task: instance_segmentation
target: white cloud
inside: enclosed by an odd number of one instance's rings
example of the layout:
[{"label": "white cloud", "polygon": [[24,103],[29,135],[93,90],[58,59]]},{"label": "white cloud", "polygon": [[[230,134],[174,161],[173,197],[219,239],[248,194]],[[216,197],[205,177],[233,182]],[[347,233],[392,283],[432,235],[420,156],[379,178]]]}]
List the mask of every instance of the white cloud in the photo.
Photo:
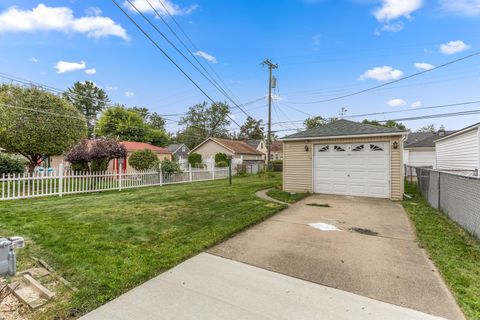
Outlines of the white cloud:
[{"label": "white cloud", "polygon": [[106,86],[106,89],[109,91],[117,91],[118,89],[118,87],[112,86]]},{"label": "white cloud", "polygon": [[88,7],[85,11],[86,14],[90,16],[98,16],[102,14],[102,10],[98,7]]},{"label": "white cloud", "polygon": [[401,99],[392,99],[387,102],[387,106],[388,105],[392,107],[401,107],[406,105],[407,104],[405,100]]},{"label": "white cloud", "polygon": [[471,46],[466,44],[462,41],[461,40],[457,40],[455,41],[451,41],[447,43],[440,46],[440,51],[444,54],[449,55],[461,52],[467,50],[471,48]]},{"label": "white cloud", "polygon": [[380,30],[382,31],[391,32],[398,32],[402,30],[403,30],[404,26],[403,22],[399,21],[401,22],[399,22],[392,24],[386,24],[382,26]]},{"label": "white cloud", "polygon": [[410,18],[411,13],[421,8],[423,4],[423,0],[382,0],[382,6],[376,9],[373,13],[376,18],[380,22],[384,22],[396,19],[402,17]]},{"label": "white cloud", "polygon": [[200,57],[201,57],[206,60],[210,62],[215,64],[217,63],[217,59],[214,56],[203,51],[198,51],[193,54]]},{"label": "white cloud", "polygon": [[130,97],[134,96],[134,92],[129,91],[125,91],[124,94],[126,97]]},{"label": "white cloud", "polygon": [[446,11],[458,14],[470,16],[480,14],[480,0],[440,0],[440,5],[443,10]]},{"label": "white cloud", "polygon": [[381,67],[376,67],[367,71],[359,77],[359,80],[372,79],[374,79],[378,81],[384,81],[395,80],[401,78],[403,74],[403,72],[397,69],[394,69],[390,66],[385,66]]},{"label": "white cloud", "polygon": [[121,26],[108,17],[98,16],[88,16],[75,18],[72,10],[67,7],[49,7],[40,3],[37,7],[30,10],[23,10],[14,6],[9,8],[0,14],[0,32],[23,32],[50,31],[57,31],[67,33],[79,33],[84,34],[90,38],[99,38],[111,36],[116,36],[121,38],[127,40],[128,36],[126,30]]},{"label": "white cloud", "polygon": [[435,67],[431,64],[423,62],[419,63],[416,63],[414,64],[415,68],[416,68],[423,71],[430,70],[434,68]]},{"label": "white cloud", "polygon": [[86,69],[85,72],[87,75],[92,75],[96,74],[96,69],[94,68],[89,68],[91,69]]},{"label": "white cloud", "polygon": [[421,107],[423,105],[421,101],[415,101],[417,102],[413,102],[411,105],[411,107],[416,108]]},{"label": "white cloud", "polygon": [[57,62],[57,63],[54,67],[57,71],[57,73],[62,74],[62,73],[71,72],[79,70],[82,70],[86,68],[86,63],[85,61],[75,62],[69,62],[61,60]]},{"label": "white cloud", "polygon": [[[143,13],[150,13],[155,14],[155,12],[152,8],[152,5],[160,15],[167,16],[170,14],[173,16],[178,15],[188,15],[197,9],[199,5],[192,5],[186,8],[183,8],[169,0],[164,0],[150,1],[150,5],[147,1],[141,0],[133,0],[132,3],[137,9]],[[137,12],[128,1],[124,1],[123,6],[134,12]],[[162,1],[162,3],[159,2]]]},{"label": "white cloud", "polygon": [[28,59],[30,62],[37,63],[39,60],[37,58],[33,57],[32,57]]}]

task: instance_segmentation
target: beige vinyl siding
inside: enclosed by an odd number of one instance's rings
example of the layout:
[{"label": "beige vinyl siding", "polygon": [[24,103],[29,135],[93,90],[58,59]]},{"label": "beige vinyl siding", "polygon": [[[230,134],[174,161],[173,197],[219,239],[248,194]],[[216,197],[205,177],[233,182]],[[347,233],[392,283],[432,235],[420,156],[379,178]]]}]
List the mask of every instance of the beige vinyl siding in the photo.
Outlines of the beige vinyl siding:
[{"label": "beige vinyl siding", "polygon": [[436,142],[436,159],[437,169],[442,170],[473,170],[478,169],[479,163],[479,145],[480,141],[478,128],[473,129],[440,141]]},{"label": "beige vinyl siding", "polygon": [[[318,144],[351,143],[386,142],[390,142],[391,180],[391,200],[402,200],[403,194],[403,147],[402,136],[384,136],[382,137],[348,138],[308,140],[296,141],[284,141],[283,148],[284,148],[283,173],[283,186],[285,191],[294,192],[313,192],[312,186],[313,172],[312,174],[313,145]],[[392,144],[397,141],[398,149],[393,149]],[[308,152],[304,150],[306,144],[308,147]]]}]

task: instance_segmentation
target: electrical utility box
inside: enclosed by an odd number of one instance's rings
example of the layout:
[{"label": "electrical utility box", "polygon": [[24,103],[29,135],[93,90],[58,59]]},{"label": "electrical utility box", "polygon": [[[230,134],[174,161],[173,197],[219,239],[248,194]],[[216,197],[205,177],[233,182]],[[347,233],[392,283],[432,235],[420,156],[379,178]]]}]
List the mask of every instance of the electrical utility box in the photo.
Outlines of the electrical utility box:
[{"label": "electrical utility box", "polygon": [[9,238],[0,238],[0,276],[14,276],[16,273],[16,257],[15,248],[24,248],[24,239],[21,237],[13,237]]}]

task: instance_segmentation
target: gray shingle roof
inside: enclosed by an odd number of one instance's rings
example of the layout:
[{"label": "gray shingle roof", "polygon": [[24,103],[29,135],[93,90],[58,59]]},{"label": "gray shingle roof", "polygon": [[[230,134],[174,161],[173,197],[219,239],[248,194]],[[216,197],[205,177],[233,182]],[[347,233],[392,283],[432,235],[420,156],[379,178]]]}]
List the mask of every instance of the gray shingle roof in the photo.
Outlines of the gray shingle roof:
[{"label": "gray shingle roof", "polygon": [[[436,132],[415,132],[409,134],[407,139],[404,143],[404,148],[418,148],[435,147],[434,141],[439,139],[443,137]],[[457,131],[445,131],[445,136],[453,133]]]},{"label": "gray shingle roof", "polygon": [[359,135],[392,134],[401,134],[407,132],[396,128],[389,128],[381,126],[360,123],[343,119],[340,119],[322,126],[283,137],[282,140],[306,138],[318,138],[327,137],[346,136]]}]

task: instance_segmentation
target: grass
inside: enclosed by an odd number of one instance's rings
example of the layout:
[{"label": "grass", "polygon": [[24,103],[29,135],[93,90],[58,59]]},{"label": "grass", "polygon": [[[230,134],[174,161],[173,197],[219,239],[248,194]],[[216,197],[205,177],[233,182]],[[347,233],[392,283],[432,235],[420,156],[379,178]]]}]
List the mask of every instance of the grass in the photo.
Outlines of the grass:
[{"label": "grass", "polygon": [[276,187],[267,191],[268,196],[277,200],[291,204],[301,200],[310,195],[310,193],[292,193],[286,192],[281,190],[281,186],[276,186]]},{"label": "grass", "polygon": [[416,229],[418,239],[421,245],[426,249],[436,265],[466,316],[471,319],[480,319],[480,241],[472,235],[465,231],[458,225],[443,214],[429,205],[417,191],[415,184],[406,183],[406,193],[413,195],[412,199],[403,201],[403,204],[408,214]]},{"label": "grass", "polygon": [[272,177],[262,176],[251,176],[243,178],[234,178],[232,187],[228,185],[228,180],[223,180],[129,190],[56,197],[20,200],[2,202],[0,209],[0,229],[2,236],[20,235],[27,238],[27,247],[18,251],[20,266],[29,264],[31,255],[43,259],[80,290],[63,302],[57,300],[48,311],[38,314],[34,318],[62,319],[83,314],[114,298],[197,253],[266,218],[285,207],[258,198],[253,194],[258,190],[278,185],[281,181],[280,174]]}]

